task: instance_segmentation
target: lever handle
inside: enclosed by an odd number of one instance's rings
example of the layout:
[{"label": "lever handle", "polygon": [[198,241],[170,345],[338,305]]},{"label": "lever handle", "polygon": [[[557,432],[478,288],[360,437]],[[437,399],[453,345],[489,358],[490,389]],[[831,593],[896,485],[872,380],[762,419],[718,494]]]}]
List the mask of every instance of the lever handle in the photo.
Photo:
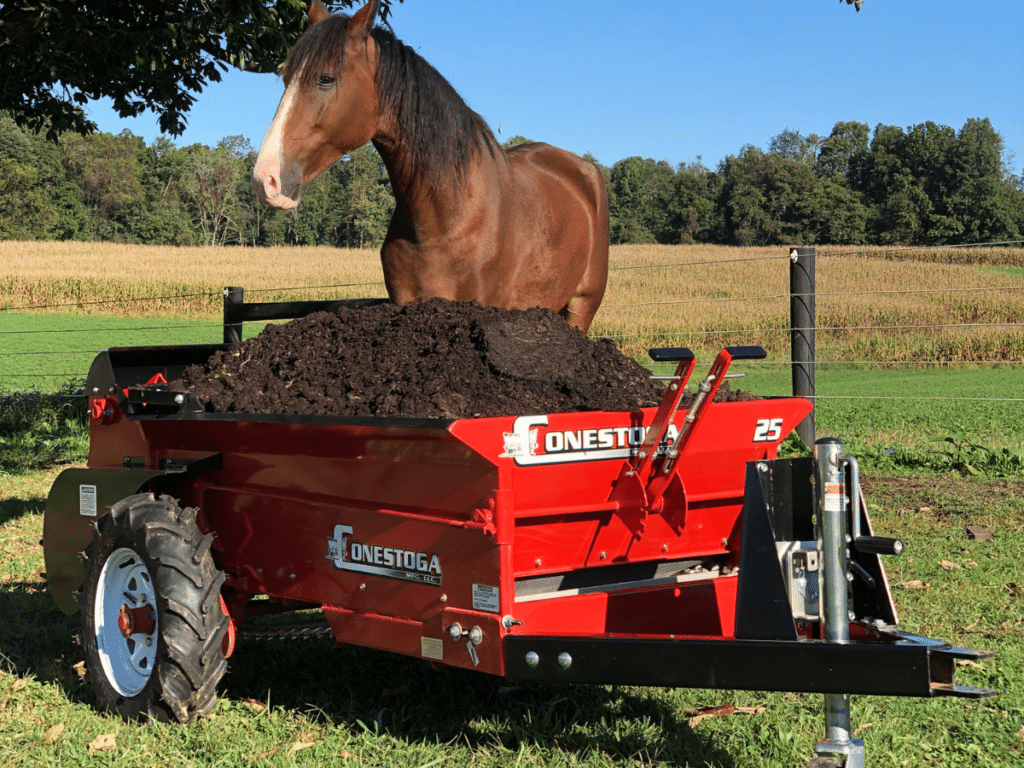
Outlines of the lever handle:
[{"label": "lever handle", "polygon": [[672,348],[654,348],[649,350],[649,355],[654,362],[678,362],[684,360],[690,360],[694,359],[695,355],[689,348],[681,347],[676,347]]},{"label": "lever handle", "polygon": [[891,555],[901,555],[906,547],[901,539],[873,536],[862,536],[854,539],[853,544],[857,551],[866,554]]}]

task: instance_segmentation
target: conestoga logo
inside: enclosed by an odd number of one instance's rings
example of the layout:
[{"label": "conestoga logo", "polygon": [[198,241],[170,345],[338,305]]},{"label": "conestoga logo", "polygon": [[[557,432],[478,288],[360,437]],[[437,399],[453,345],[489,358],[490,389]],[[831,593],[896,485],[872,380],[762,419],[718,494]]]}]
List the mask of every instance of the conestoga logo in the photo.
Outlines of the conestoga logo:
[{"label": "conestoga logo", "polygon": [[[629,458],[643,442],[649,427],[639,425],[569,430],[540,430],[548,425],[548,417],[544,415],[518,417],[515,421],[512,432],[504,433],[504,450],[500,457],[512,457],[518,466]],[[665,441],[659,447],[659,452],[678,438],[678,430],[674,424],[669,424]]]},{"label": "conestoga logo", "polygon": [[333,538],[329,538],[327,559],[332,560],[338,569],[438,586],[442,584],[442,571],[437,555],[411,550],[367,544],[352,540],[353,528],[348,525],[335,525]]}]

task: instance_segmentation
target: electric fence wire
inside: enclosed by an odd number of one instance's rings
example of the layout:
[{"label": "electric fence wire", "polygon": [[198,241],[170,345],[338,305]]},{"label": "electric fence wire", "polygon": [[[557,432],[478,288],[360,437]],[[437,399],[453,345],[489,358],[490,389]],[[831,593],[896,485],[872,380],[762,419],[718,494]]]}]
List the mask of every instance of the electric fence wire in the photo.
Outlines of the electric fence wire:
[{"label": "electric fence wire", "polygon": [[[682,338],[803,331],[830,332],[952,329],[951,328],[1013,327],[1021,323],[963,323],[904,325],[819,326],[812,329],[787,327],[676,332],[675,337]],[[223,296],[223,290],[170,295],[126,298],[16,307],[0,307],[0,312],[26,311],[140,302],[151,302]],[[603,304],[606,309],[639,307],[782,300],[811,294],[782,294],[740,297],[710,297],[625,304]],[[815,298],[860,296],[1024,290],[1020,284],[969,288],[911,289],[829,293],[815,292]],[[891,253],[1021,245],[1023,240],[941,246],[922,246],[823,252],[819,256],[877,255]],[[816,361],[815,365],[904,365],[908,366],[999,365],[1016,365],[1024,361],[965,361]],[[777,255],[718,260],[706,260],[645,265],[613,266],[608,271],[700,266],[748,262],[790,260],[790,255]],[[380,281],[369,282],[246,289],[246,293],[275,293],[375,286],[383,285]],[[116,332],[121,333],[188,328],[222,327],[222,323],[190,324],[181,326],[155,326],[102,329],[103,333]],[[97,354],[103,350],[69,350],[65,351],[0,352],[0,357],[35,355]],[[98,332],[94,329],[82,329],[0,331],[0,335]],[[7,378],[38,378],[73,377],[84,378],[83,374],[8,374]],[[610,339],[623,341],[643,337],[639,335],[606,335]],[[755,361],[763,364],[792,365],[791,361]]]}]

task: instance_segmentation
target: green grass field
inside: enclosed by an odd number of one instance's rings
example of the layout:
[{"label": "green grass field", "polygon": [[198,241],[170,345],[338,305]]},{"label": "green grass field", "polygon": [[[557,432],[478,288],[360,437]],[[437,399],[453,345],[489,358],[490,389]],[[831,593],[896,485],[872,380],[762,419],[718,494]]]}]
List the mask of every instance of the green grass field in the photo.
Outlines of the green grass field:
[{"label": "green grass field", "polygon": [[[794,768],[805,765],[823,732],[822,696],[756,692],[514,684],[460,670],[435,671],[422,661],[359,648],[333,649],[329,640],[241,642],[220,689],[221,699],[212,716],[186,726],[128,724],[93,710],[91,690],[79,680],[80,649],[71,641],[78,622],[57,613],[45,589],[40,539],[45,494],[56,472],[33,472],[4,484],[0,506],[0,766],[223,766],[368,766],[421,768],[465,764],[522,768],[533,766],[719,768]],[[1000,689],[998,698],[983,700],[853,697],[853,733],[865,742],[871,768],[1018,768],[1024,760],[1024,602],[1020,565],[1024,558],[1024,485],[945,476],[922,479],[865,477],[865,491],[877,530],[884,535],[899,535],[909,543],[905,556],[886,559],[903,628],[964,646],[994,650],[995,659],[958,666],[958,683]],[[964,532],[967,524],[984,525],[993,535],[989,541],[971,541]],[[701,713],[724,704],[737,708],[735,714],[696,720]]]},{"label": "green grass field", "polygon": [[[0,312],[0,393],[35,391],[54,391],[69,381],[84,379],[97,352],[116,346],[138,346],[221,342],[223,336],[222,325],[212,321],[197,321],[185,319],[129,319],[121,317],[74,316]],[[258,333],[262,325],[251,324],[245,327],[247,338]]]},{"label": "green grass field", "polygon": [[[993,476],[1024,475],[1024,441],[1020,435],[1024,419],[1024,390],[1022,366],[1013,364],[993,366],[908,367],[888,369],[839,364],[818,364],[816,374],[817,384],[816,419],[817,435],[839,436],[871,468],[977,471]],[[214,321],[178,319],[148,319],[131,321],[123,318],[0,313],[0,395],[16,392],[50,392],[80,386],[96,353],[109,347],[220,342],[223,327]],[[790,367],[771,358],[757,362],[738,362],[733,369],[747,375],[732,385],[764,396],[784,396],[792,392]],[[695,382],[711,364],[711,353],[700,353]],[[262,330],[260,324],[246,324],[244,335],[248,339]],[[671,367],[650,365],[658,373],[670,372]]]}]

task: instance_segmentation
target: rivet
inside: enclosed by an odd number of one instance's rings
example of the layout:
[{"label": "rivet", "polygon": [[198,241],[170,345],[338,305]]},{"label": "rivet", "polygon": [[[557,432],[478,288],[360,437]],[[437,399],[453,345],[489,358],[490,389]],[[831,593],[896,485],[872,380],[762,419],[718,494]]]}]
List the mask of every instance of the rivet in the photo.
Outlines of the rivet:
[{"label": "rivet", "polygon": [[530,651],[525,656],[525,662],[528,666],[532,668],[536,668],[539,663],[539,657],[537,653]]},{"label": "rivet", "polygon": [[542,560],[539,558],[537,558],[534,563],[534,566],[538,568],[542,566]]},{"label": "rivet", "polygon": [[572,663],[572,658],[570,654],[566,652],[562,652],[558,657],[557,661],[560,667],[564,669],[569,669]]},{"label": "rivet", "polygon": [[661,550],[663,552],[668,552],[670,546],[666,543],[662,545]]}]

